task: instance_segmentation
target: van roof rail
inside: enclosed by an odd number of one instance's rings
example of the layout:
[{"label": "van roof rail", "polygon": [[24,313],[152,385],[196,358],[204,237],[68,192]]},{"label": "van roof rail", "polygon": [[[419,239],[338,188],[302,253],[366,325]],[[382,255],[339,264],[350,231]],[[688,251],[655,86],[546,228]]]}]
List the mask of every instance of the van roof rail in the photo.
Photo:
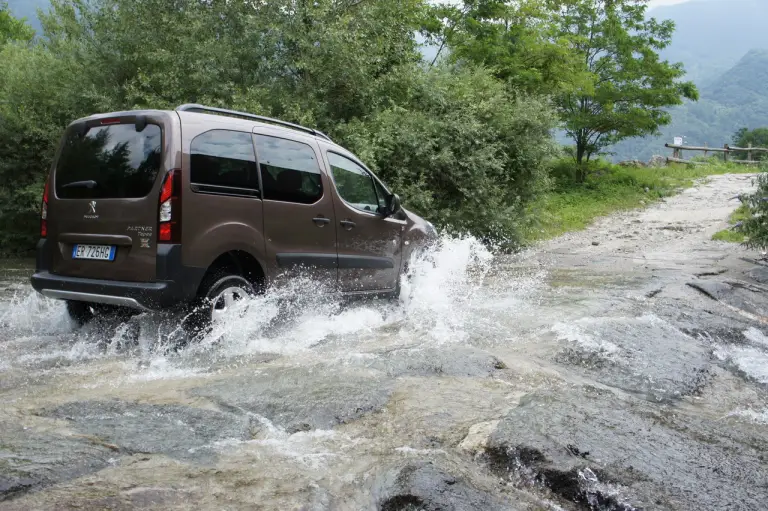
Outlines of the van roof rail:
[{"label": "van roof rail", "polygon": [[245,118],[273,124],[305,132],[322,138],[330,142],[333,142],[329,136],[318,130],[281,120],[239,111],[231,110],[197,104],[184,104],[176,108],[176,111],[201,112],[217,113],[225,116]]}]

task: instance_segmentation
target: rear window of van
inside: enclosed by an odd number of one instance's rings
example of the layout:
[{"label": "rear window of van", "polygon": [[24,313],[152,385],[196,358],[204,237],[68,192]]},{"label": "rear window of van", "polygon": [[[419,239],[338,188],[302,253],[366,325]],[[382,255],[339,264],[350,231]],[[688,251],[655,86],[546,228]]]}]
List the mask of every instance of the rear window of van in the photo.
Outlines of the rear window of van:
[{"label": "rear window of van", "polygon": [[162,139],[161,127],[148,123],[142,131],[137,131],[134,123],[92,127],[83,135],[73,134],[66,139],[55,169],[56,196],[63,199],[138,198],[148,195],[154,184],[161,165]]}]

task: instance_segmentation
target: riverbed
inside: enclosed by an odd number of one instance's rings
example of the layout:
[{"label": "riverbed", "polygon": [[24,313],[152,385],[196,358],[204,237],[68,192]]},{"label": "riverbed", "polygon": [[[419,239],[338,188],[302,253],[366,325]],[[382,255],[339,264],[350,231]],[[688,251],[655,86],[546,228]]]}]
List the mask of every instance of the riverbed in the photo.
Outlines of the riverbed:
[{"label": "riverbed", "polygon": [[734,197],[753,188],[752,175],[714,176],[669,199],[599,220],[588,229],[548,241],[521,254],[495,255],[471,238],[443,237],[438,247],[411,265],[412,275],[397,301],[346,302],[317,292],[312,282],[304,281],[244,304],[199,343],[175,349],[179,318],[157,314],[100,319],[79,330],[69,322],[62,304],[36,296],[27,283],[32,268],[23,260],[0,264],[0,509],[195,509],[410,510],[763,509],[768,501],[768,271],[762,253],[711,239],[739,204]]}]

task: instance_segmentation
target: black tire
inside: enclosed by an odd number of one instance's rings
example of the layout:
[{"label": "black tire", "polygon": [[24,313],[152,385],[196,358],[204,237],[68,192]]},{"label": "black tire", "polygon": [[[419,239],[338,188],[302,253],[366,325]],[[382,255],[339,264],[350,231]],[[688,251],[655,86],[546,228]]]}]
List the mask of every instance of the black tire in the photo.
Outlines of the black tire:
[{"label": "black tire", "polygon": [[78,327],[82,327],[94,320],[96,317],[107,316],[118,318],[122,320],[127,320],[138,312],[130,309],[116,306],[83,302],[75,301],[67,301],[66,304],[68,314]]},{"label": "black tire", "polygon": [[229,304],[227,294],[230,290],[234,294],[230,297],[235,301],[245,299],[256,294],[253,285],[241,275],[223,272],[216,272],[206,277],[201,284],[199,295],[193,303],[184,323],[184,328],[188,333],[199,337],[208,332],[213,322],[217,311],[223,311]]},{"label": "black tire", "polygon": [[85,302],[71,301],[67,301],[66,304],[68,315],[78,327],[82,327],[92,320],[95,316],[95,314],[91,304]]}]

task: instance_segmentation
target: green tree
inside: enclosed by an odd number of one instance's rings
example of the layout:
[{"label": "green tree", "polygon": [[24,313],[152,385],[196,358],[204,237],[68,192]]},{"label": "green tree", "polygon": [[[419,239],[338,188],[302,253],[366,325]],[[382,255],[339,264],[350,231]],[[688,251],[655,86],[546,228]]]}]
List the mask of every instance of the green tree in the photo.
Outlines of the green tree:
[{"label": "green tree", "polygon": [[6,1],[0,1],[0,47],[10,42],[30,42],[34,37],[35,33],[31,26],[27,24],[26,20],[13,17],[9,9]]},{"label": "green tree", "polygon": [[[10,246],[31,243],[31,238],[38,228],[35,211],[39,208],[39,194],[34,178],[39,175],[40,171],[29,166],[35,160],[34,152],[40,148],[35,146],[35,136],[25,137],[20,132],[14,120],[24,115],[24,108],[14,102],[12,94],[4,94],[7,84],[17,78],[20,65],[25,65],[17,56],[31,52],[30,45],[34,37],[34,30],[22,19],[16,19],[11,15],[6,2],[0,2],[0,246]],[[36,77],[25,84],[26,89],[33,88],[41,77]]]},{"label": "green tree", "polygon": [[569,41],[559,34],[556,14],[546,0],[465,0],[463,7],[438,7],[435,15],[444,21],[437,37],[446,43],[450,50],[451,60],[457,63],[468,61],[481,64],[491,70],[495,76],[510,83],[517,90],[538,94],[556,94],[585,85],[588,77],[582,69]]},{"label": "green tree", "polygon": [[683,98],[698,100],[698,92],[693,82],[680,82],[685,73],[682,64],[672,64],[660,59],[658,52],[669,45],[674,31],[674,22],[646,18],[647,0],[553,0],[550,4],[556,9],[560,36],[570,41],[572,49],[582,61],[583,67],[592,77],[591,83],[561,95],[557,99],[559,111],[568,135],[575,141],[575,160],[580,164],[607,146],[627,138],[657,133],[659,127],[671,123],[671,116],[664,108],[682,103]]},{"label": "green tree", "polygon": [[[742,128],[735,133],[733,137],[733,146],[744,148],[749,147],[768,148],[768,128],[759,128],[752,130],[746,128]],[[752,159],[760,161],[768,159],[768,153],[760,152],[755,152],[751,154]],[[736,153],[737,159],[747,159],[748,153],[746,152]]]},{"label": "green tree", "polygon": [[471,61],[488,65],[498,77],[507,81],[519,89],[540,91],[551,95],[556,103],[563,128],[575,144],[574,158],[580,165],[606,147],[623,139],[655,133],[672,120],[666,107],[681,104],[684,98],[698,99],[698,91],[692,83],[680,81],[684,74],[682,65],[662,61],[657,53],[669,45],[674,29],[674,23],[646,18],[647,0],[465,0],[463,8],[455,8],[453,14],[443,14],[446,27],[443,32],[455,61]]}]

